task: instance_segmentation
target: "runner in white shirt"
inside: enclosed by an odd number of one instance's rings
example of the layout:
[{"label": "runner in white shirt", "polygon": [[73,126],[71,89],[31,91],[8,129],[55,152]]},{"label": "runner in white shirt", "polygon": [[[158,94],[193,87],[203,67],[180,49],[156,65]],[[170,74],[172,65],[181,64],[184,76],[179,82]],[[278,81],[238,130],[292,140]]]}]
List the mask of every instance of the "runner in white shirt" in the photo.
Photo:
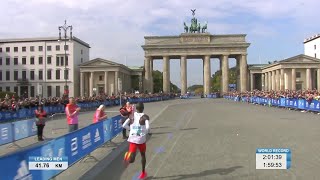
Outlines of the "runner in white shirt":
[{"label": "runner in white shirt", "polygon": [[134,114],[133,119],[128,118],[123,124],[123,128],[130,129],[130,132],[128,140],[129,144],[129,151],[125,153],[124,161],[126,166],[130,163],[134,163],[136,154],[136,149],[138,148],[140,152],[142,160],[141,159],[142,167],[142,171],[139,177],[139,179],[144,179],[147,177],[147,173],[145,172],[146,160],[146,137],[148,133],[150,127],[149,124],[149,116],[143,113],[144,108],[144,104],[140,102],[136,104],[136,111],[138,112],[134,112]]}]

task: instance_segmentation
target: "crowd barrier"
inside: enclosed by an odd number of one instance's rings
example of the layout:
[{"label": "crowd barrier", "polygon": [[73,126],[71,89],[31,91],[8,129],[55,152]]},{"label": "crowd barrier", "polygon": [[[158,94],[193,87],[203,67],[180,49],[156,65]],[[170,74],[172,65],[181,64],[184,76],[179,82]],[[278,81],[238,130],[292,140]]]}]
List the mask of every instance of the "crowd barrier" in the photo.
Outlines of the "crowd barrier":
[{"label": "crowd barrier", "polygon": [[18,140],[23,139],[28,137],[33,136],[37,134],[36,119],[33,118],[33,119],[18,121],[8,123],[0,124],[0,146],[4,144],[10,143]]},{"label": "crowd barrier", "polygon": [[268,105],[273,106],[290,108],[295,109],[304,110],[309,111],[320,112],[320,102],[317,100],[308,101],[304,99],[288,98],[283,98],[273,99],[269,98],[253,97],[247,98],[249,97],[242,97],[228,96],[224,96],[224,98],[235,101],[239,101],[246,102],[254,103],[264,105]]},{"label": "crowd barrier", "polygon": [[181,94],[180,99],[189,99],[190,97],[190,95],[182,95]]},{"label": "crowd barrier", "polygon": [[45,179],[49,179],[53,177],[62,172],[62,170],[46,170],[44,171],[36,170],[28,171],[28,165],[29,157],[32,156],[55,157],[68,157],[68,162],[69,166],[70,166],[80,160],[91,152],[98,148],[105,143],[109,141],[122,131],[121,120],[122,117],[119,115],[103,121],[93,124],[81,129],[65,135],[47,142],[43,144],[20,151],[7,155],[0,157],[0,175],[1,179],[38,179],[40,180]]},{"label": "crowd barrier", "polygon": [[[31,107],[33,108],[25,108],[14,111],[8,111],[0,112],[0,122],[15,120],[22,119],[34,118],[35,116],[34,112],[36,109],[36,107]],[[54,105],[52,106],[45,106],[44,109],[48,114],[51,114],[64,112],[64,105]]]},{"label": "crowd barrier", "polygon": [[219,97],[215,94],[211,94],[207,95],[207,98],[215,98]]},{"label": "crowd barrier", "polygon": [[[35,118],[31,118],[26,120],[16,121],[5,123],[0,124],[0,146],[5,144],[14,142],[18,140],[22,139],[36,135],[37,131],[37,128],[35,122]],[[167,100],[171,98],[169,97],[155,97],[153,98],[141,98],[129,99],[128,101],[132,103],[143,102],[152,102],[156,101]],[[102,102],[94,102],[90,103],[78,103],[79,106],[83,109],[89,109],[98,107],[101,103]],[[60,107],[59,106],[55,107],[54,106],[50,107],[45,107],[46,112],[50,112],[47,114],[53,113],[51,112],[58,113],[63,113],[64,111],[64,106]],[[102,104],[104,104],[108,106],[112,105],[113,101],[106,101]],[[119,100],[116,100],[115,103],[119,105]],[[23,109],[21,110],[25,110],[27,109]],[[31,113],[30,111],[29,114]]]},{"label": "crowd barrier", "polygon": [[[0,112],[0,123],[15,120],[33,118],[35,117],[34,111],[36,110],[36,106],[31,108],[26,108],[20,109],[16,111],[8,111]],[[103,102],[94,102],[82,103],[78,103],[76,104],[84,110],[87,110],[98,107],[100,104],[104,104],[105,106],[109,106],[120,105],[120,100],[118,99],[114,99],[116,100],[107,100]],[[141,98],[137,98],[129,99],[127,100],[132,103],[143,102],[151,102],[165,100],[171,99],[172,98],[168,96],[164,96],[164,97]],[[64,113],[64,105],[53,105],[51,106],[45,106],[44,109],[48,114],[63,113]],[[121,103],[123,104],[126,100],[122,99]]]}]

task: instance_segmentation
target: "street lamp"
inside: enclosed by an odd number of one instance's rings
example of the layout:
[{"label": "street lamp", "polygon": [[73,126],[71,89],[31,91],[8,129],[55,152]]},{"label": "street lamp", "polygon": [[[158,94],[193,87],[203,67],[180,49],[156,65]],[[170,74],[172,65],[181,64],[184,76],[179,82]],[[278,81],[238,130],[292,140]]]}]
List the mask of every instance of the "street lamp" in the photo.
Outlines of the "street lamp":
[{"label": "street lamp", "polygon": [[72,39],[72,26],[68,26],[66,22],[66,21],[65,19],[65,24],[63,26],[59,26],[59,38],[58,42],[59,41],[63,40],[61,38],[61,30],[65,31],[64,32],[64,39],[63,39],[65,43],[64,47],[65,55],[65,60],[64,67],[65,65],[64,72],[64,76],[65,82],[64,93],[67,97],[69,93],[69,91],[67,83],[67,69],[66,65],[67,59],[67,52],[66,54],[67,48],[66,50],[67,45],[66,43],[68,39],[67,38],[67,31],[70,30],[70,34],[69,41],[73,40]]}]

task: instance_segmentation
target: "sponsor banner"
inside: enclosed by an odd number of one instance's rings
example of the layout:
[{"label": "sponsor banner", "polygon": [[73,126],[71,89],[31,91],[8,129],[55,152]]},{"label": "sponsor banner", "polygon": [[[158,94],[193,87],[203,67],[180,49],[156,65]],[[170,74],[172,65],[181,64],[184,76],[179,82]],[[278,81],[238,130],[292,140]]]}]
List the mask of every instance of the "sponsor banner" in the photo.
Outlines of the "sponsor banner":
[{"label": "sponsor banner", "polygon": [[69,166],[76,162],[100,146],[104,143],[103,122],[98,122],[100,123],[93,124],[77,131],[70,133],[50,141],[46,143],[19,151],[0,157],[0,177],[4,179],[14,179],[18,180],[27,179],[50,179],[62,171],[63,170],[47,170],[43,171],[35,170],[29,170],[28,166],[30,157],[38,156],[45,157],[68,157],[68,164]]},{"label": "sponsor banner", "polygon": [[111,118],[112,122],[112,135],[113,137],[120,133],[121,131],[122,133],[122,125],[121,121],[122,119],[121,115],[119,115]]},{"label": "sponsor banner", "polygon": [[4,124],[0,124],[0,145],[6,144],[12,142],[13,140],[12,125],[11,123],[8,123]]},{"label": "sponsor banner", "polygon": [[[317,100],[307,101],[304,99],[288,98],[272,99],[268,98],[250,97],[250,102],[260,104],[266,104],[274,106],[285,107],[296,109],[307,110],[309,111],[320,112],[320,102]],[[236,99],[236,97],[232,96],[224,96],[224,98],[229,99]],[[245,101],[246,103],[247,97],[243,97],[241,99],[244,103]]]},{"label": "sponsor banner", "polygon": [[24,121],[19,121],[13,122],[14,132],[14,141],[22,139],[28,137],[29,132],[29,128],[28,124],[29,126],[28,120],[22,120]]}]

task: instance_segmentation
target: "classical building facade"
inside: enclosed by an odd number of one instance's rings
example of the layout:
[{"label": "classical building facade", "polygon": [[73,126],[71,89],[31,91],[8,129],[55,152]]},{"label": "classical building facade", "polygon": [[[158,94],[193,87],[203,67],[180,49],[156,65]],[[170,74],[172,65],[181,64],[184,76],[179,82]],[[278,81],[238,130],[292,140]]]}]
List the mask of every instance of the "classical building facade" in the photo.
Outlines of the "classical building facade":
[{"label": "classical building facade", "polygon": [[145,53],[145,59],[144,63],[145,71],[144,88],[151,93],[153,89],[152,82],[153,61],[159,59],[163,61],[163,92],[167,93],[170,92],[170,59],[180,59],[181,85],[181,93],[184,94],[187,92],[187,59],[203,59],[204,93],[209,95],[211,88],[211,58],[218,58],[220,61],[220,67],[222,70],[222,91],[227,93],[229,82],[228,74],[229,66],[229,58],[235,58],[237,61],[237,67],[240,72],[240,91],[246,91],[248,86],[247,73],[247,49],[250,44],[246,42],[246,35],[242,34],[224,35],[212,35],[208,33],[184,33],[179,36],[149,36],[145,37],[145,43],[142,47]]},{"label": "classical building facade", "polygon": [[316,89],[320,90],[320,60],[316,58],[302,54],[290,58],[279,61],[276,61],[270,64],[264,65],[249,65],[250,83],[250,90],[256,89],[269,91],[272,90],[284,90],[288,89],[293,90],[299,90]]},{"label": "classical building facade", "polygon": [[220,68],[222,71],[222,92],[227,92],[229,85],[228,70],[229,72],[229,58],[235,58],[237,61],[237,69],[239,69],[240,81],[240,91],[246,91],[248,86],[247,73],[248,75],[247,66],[247,49],[250,45],[250,43],[246,42],[246,34],[212,35],[207,32],[207,23],[201,27],[201,26],[196,17],[194,17],[196,9],[192,10],[193,19],[192,17],[189,28],[184,21],[184,32],[178,36],[145,36],[145,43],[142,47],[144,51],[145,55],[144,67],[145,71],[144,82],[144,89],[149,92],[153,92],[153,82],[152,74],[153,68],[153,60],[163,60],[163,92],[166,93],[170,92],[170,59],[180,59],[181,94],[185,94],[187,91],[187,59],[203,59],[203,74],[204,94],[209,94],[211,90],[211,58],[218,58],[220,61]]},{"label": "classical building facade", "polygon": [[143,76],[143,68],[135,67],[130,67],[107,60],[98,58],[91,60],[80,65],[80,96],[91,96],[95,94],[103,93],[109,95],[115,95],[121,92],[132,92],[136,90],[142,91],[143,83],[142,84]]},{"label": "classical building facade", "polygon": [[[79,96],[80,92],[79,66],[78,65],[89,60],[89,44],[75,37],[65,43],[68,45],[66,47],[64,41],[58,41],[59,37],[47,37],[45,38],[32,38],[10,39],[0,39],[0,91],[14,92],[21,96],[28,96],[34,97],[42,93],[43,98],[52,96],[61,97],[64,92],[64,87],[66,83],[65,76],[66,78],[69,91],[69,96]],[[66,52],[67,56],[65,56],[65,48]]]}]

